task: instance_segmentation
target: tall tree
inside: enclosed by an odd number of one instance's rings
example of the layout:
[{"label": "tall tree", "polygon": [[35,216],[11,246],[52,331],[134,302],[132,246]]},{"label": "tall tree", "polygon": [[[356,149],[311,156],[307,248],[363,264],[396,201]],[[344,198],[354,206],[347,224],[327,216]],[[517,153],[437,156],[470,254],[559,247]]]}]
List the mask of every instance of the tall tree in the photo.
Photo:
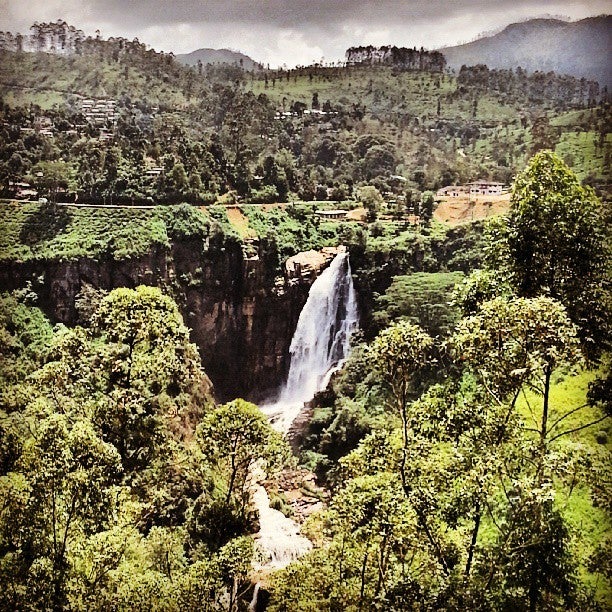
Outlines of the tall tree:
[{"label": "tall tree", "polygon": [[546,295],[562,302],[572,320],[579,328],[580,336],[587,356],[597,355],[603,348],[609,347],[612,339],[612,313],[610,309],[612,288],[610,238],[610,228],[606,223],[602,204],[590,187],[582,186],[578,178],[559,157],[549,151],[542,151],[533,157],[524,171],[517,176],[512,195],[510,213],[501,233],[502,257],[498,257],[494,267],[507,267],[519,295],[527,297]]},{"label": "tall tree", "polygon": [[81,537],[103,528],[112,515],[114,505],[113,484],[118,483],[121,472],[121,463],[115,448],[101,440],[87,420],[72,421],[67,415],[53,413],[38,423],[36,435],[28,441],[14,472],[0,478],[0,484],[3,506],[0,516],[1,565],[4,572],[14,572],[11,589],[2,598],[5,605],[12,600],[13,609],[27,609],[31,600],[21,599],[19,584],[26,584],[33,592],[34,606],[39,609],[65,610],[66,601],[66,583],[71,572],[69,553]]},{"label": "tall tree", "polygon": [[193,402],[205,400],[209,382],[201,370],[197,349],[189,340],[189,331],[185,325],[174,301],[155,287],[138,286],[135,290],[122,288],[114,290],[102,300],[93,320],[93,333],[105,342],[97,357],[96,386],[104,392],[95,418],[109,440],[118,448],[127,470],[131,470],[148,462],[159,447],[168,423],[172,425],[188,424],[201,409]]},{"label": "tall tree", "polygon": [[233,498],[237,501],[240,509],[243,513],[249,497],[247,485],[252,475],[252,471],[256,463],[262,460],[272,467],[279,464],[282,460],[285,447],[279,434],[272,429],[265,417],[257,407],[241,399],[238,399],[217,408],[207,415],[197,430],[197,439],[204,455],[212,462],[223,467],[227,477],[225,504],[229,505]]}]

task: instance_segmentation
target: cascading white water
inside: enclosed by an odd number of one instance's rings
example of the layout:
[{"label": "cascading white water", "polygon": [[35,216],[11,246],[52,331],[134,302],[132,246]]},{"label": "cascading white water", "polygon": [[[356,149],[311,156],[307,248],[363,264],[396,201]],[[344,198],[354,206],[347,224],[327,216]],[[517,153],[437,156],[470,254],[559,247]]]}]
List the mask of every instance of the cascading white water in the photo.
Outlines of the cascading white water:
[{"label": "cascading white water", "polygon": [[344,360],[348,355],[351,335],[358,325],[357,301],[352,279],[348,253],[342,251],[334,259],[330,265],[315,281],[311,287],[306,304],[301,312],[290,347],[290,366],[287,381],[281,390],[277,401],[261,408],[269,417],[277,430],[286,433],[305,403],[311,400],[317,392],[322,390],[328,382],[330,371]]},{"label": "cascading white water", "polygon": [[[280,393],[277,401],[261,408],[278,431],[286,433],[303,406],[328,384],[331,373],[339,367],[348,355],[351,335],[358,325],[357,301],[347,252],[340,252],[330,265],[315,281],[311,287],[307,301],[300,315],[290,348],[291,361],[288,378]],[[260,530],[257,537],[259,548],[269,558],[262,567],[281,568],[308,551],[312,546],[308,539],[300,535],[298,525],[278,511],[269,507],[269,498],[263,486],[258,484],[254,492],[254,501],[260,515]]]},{"label": "cascading white water", "polygon": [[284,567],[293,560],[299,557],[312,548],[311,542],[299,533],[300,529],[298,524],[277,510],[270,507],[270,499],[263,485],[257,485],[254,494],[253,499],[259,513],[260,530],[258,534],[258,547],[267,558],[262,566],[275,569]]},{"label": "cascading white water", "polygon": [[291,362],[288,378],[280,397],[280,402],[309,401],[317,391],[321,390],[321,384],[328,371],[348,354],[350,337],[357,324],[357,311],[356,300],[347,253],[339,253],[311,287],[307,301],[300,315],[290,347]]}]

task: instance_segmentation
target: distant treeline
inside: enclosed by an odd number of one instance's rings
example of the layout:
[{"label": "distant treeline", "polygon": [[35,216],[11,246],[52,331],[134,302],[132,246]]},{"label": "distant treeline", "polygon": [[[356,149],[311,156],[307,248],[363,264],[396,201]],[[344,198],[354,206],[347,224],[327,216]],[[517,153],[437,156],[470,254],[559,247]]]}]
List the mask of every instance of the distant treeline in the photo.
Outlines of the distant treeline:
[{"label": "distant treeline", "polygon": [[421,49],[391,46],[376,47],[369,45],[348,48],[345,55],[348,64],[383,64],[407,69],[440,72],[444,70],[446,63],[444,55],[438,51],[428,51],[421,47]]},{"label": "distant treeline", "polygon": [[462,94],[462,88],[491,93],[496,93],[508,97],[525,96],[529,101],[538,102],[545,100],[554,100],[561,104],[585,104],[592,106],[607,100],[607,89],[600,90],[599,84],[595,81],[575,77],[568,75],[561,75],[554,72],[542,72],[538,71],[530,73],[520,67],[514,69],[490,69],[485,65],[480,64],[475,66],[462,66],[457,77],[458,94]]},{"label": "distant treeline", "polygon": [[36,22],[31,26],[29,35],[15,34],[8,32],[0,32],[0,50],[19,52],[45,52],[63,55],[99,55],[117,60],[122,56],[129,55],[147,57],[165,56],[169,62],[174,55],[148,49],[146,44],[142,43],[136,38],[130,40],[120,37],[102,38],[98,29],[94,37],[85,35],[83,31],[61,20],[55,22],[43,23]]}]

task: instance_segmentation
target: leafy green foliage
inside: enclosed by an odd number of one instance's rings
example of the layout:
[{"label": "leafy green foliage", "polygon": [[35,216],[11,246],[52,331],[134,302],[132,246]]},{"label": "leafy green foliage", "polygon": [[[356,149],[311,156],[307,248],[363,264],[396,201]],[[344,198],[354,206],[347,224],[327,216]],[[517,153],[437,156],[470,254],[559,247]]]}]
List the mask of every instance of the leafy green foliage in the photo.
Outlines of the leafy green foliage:
[{"label": "leafy green foliage", "polygon": [[335,232],[330,232],[326,234],[313,213],[313,207],[305,204],[300,205],[290,204],[283,208],[277,207],[267,210],[254,206],[242,206],[241,209],[247,218],[250,226],[258,236],[275,245],[279,260],[282,261],[298,252],[335,244],[336,240]]},{"label": "leafy green foliage", "polygon": [[[223,239],[224,235],[219,223],[211,223],[209,216],[193,206],[185,205],[161,207],[154,209],[107,209],[59,207],[52,211],[39,204],[15,204],[0,206],[0,224],[3,229],[0,245],[0,259],[26,261],[33,259],[58,259],[69,260],[83,257],[123,259],[143,255],[157,247],[168,247],[172,241],[190,239],[203,240],[215,232]],[[236,234],[226,221],[225,229],[230,237]]]},{"label": "leafy green foliage", "polygon": [[247,481],[251,478],[254,465],[258,461],[264,461],[270,469],[282,464],[284,447],[280,435],[274,431],[260,410],[253,404],[237,399],[210,412],[197,429],[197,439],[205,457],[214,463],[223,467],[223,471],[227,473],[227,490],[225,501],[227,505],[235,496],[243,513],[248,497]]},{"label": "leafy green foliage", "polygon": [[[218,454],[203,453],[195,441],[197,424],[210,403],[210,384],[200,367],[199,357],[173,301],[155,288],[139,287],[135,290],[117,289],[98,301],[90,329],[58,327],[53,333],[40,312],[8,296],[2,298],[2,331],[11,358],[2,374],[9,380],[17,376],[21,385],[19,401],[12,400],[10,414],[0,412],[0,495],[2,499],[0,522],[0,607],[8,609],[81,609],[104,610],[114,606],[177,611],[179,604],[212,612],[229,599],[233,610],[244,593],[253,552],[253,539],[241,537],[253,527],[244,462],[260,455],[279,461],[285,456],[279,439],[256,408],[240,400],[210,413],[203,425],[207,441],[218,442]],[[238,415],[243,415],[239,430],[244,442],[237,451],[240,464],[237,495],[242,513],[237,516],[232,505],[216,503],[227,490],[222,444]],[[215,503],[218,523],[213,520]],[[225,410],[225,420],[217,418]]]},{"label": "leafy green foliage", "polygon": [[2,391],[2,404],[4,408],[11,399],[11,395],[18,390],[13,386],[24,382],[27,376],[42,364],[47,349],[52,337],[52,327],[40,309],[27,303],[27,295],[21,296],[14,294],[0,294],[0,354],[2,358],[0,362],[0,387]]},{"label": "leafy green foliage", "polygon": [[383,295],[377,299],[377,310],[373,315],[376,322],[381,328],[386,326],[392,321],[400,317],[420,326],[433,336],[445,336],[451,331],[458,319],[458,311],[450,304],[451,298],[451,292],[455,285],[463,279],[463,274],[459,272],[443,273],[416,273],[411,275],[394,277],[392,284]]},{"label": "leafy green foliage", "polygon": [[[456,290],[453,298],[463,315],[449,343],[444,382],[422,389],[423,378],[434,341],[408,321],[400,319],[377,335],[366,351],[372,364],[359,360],[360,349],[335,384],[332,397],[321,396],[311,432],[322,441],[334,430],[330,424],[351,401],[366,415],[371,403],[395,407],[401,424],[369,420],[370,430],[353,450],[340,460],[330,510],[324,515],[326,546],[274,577],[272,608],[281,609],[283,599],[296,602],[297,609],[308,609],[308,601],[317,606],[382,609],[595,609],[609,605],[610,585],[605,563],[599,566],[609,524],[608,497],[600,483],[609,478],[608,422],[605,378],[591,387],[589,406],[586,389],[597,373],[581,371],[580,319],[572,321],[570,306],[553,298],[548,286],[540,287],[528,298],[508,272],[516,263],[500,257],[519,233],[508,235],[510,223],[491,226],[489,254],[497,254],[504,266],[489,267],[468,277]],[[524,267],[533,280],[555,264],[555,252],[535,240],[540,223],[535,200],[526,210],[534,211],[532,243],[549,257],[537,271]],[[415,288],[393,286],[379,301],[392,313],[401,312]],[[563,188],[551,186],[540,196],[556,202],[564,201]],[[591,299],[593,321],[606,312],[606,302]],[[560,291],[568,288],[574,265],[564,266]],[[593,219],[595,245],[605,251],[598,222]],[[591,339],[600,350],[606,346],[603,334]],[[573,227],[560,211],[563,232]],[[610,367],[605,358],[602,372],[607,375]],[[576,207],[590,210],[575,197]],[[394,280],[408,282],[411,276]]]},{"label": "leafy green foliage", "polygon": [[534,157],[524,172],[517,177],[512,196],[512,206],[505,229],[506,263],[511,281],[519,295],[530,297],[545,294],[559,300],[565,305],[572,320],[579,326],[584,346],[588,353],[597,346],[601,348],[610,344],[609,313],[611,289],[609,279],[611,260],[608,228],[604,219],[602,204],[591,189],[582,186],[576,176],[561,160],[549,151],[543,151]]},{"label": "leafy green foliage", "polygon": [[[57,92],[75,91],[121,97],[113,141],[102,146],[93,127],[71,134],[77,108],[11,108],[2,102],[0,177],[6,194],[14,181],[26,176],[53,199],[66,191],[93,202],[185,201],[203,203],[284,199],[343,199],[360,192],[373,211],[382,206],[382,194],[395,200],[394,221],[384,219],[366,229],[350,224],[318,223],[312,205],[240,206],[259,243],[244,245],[269,258],[270,270],[297,251],[341,241],[349,245],[364,312],[365,337],[375,339],[357,348],[329,391],[318,396],[302,453],[334,489],[329,508],[317,518],[321,547],[273,577],[271,609],[492,610],[525,609],[596,609],[610,603],[604,537],[609,528],[608,378],[592,385],[588,406],[586,392],[593,373],[574,374],[581,363],[577,339],[595,357],[609,347],[609,216],[592,193],[550,152],[539,153],[516,181],[509,220],[492,224],[486,234],[477,223],[449,230],[434,222],[411,228],[401,211],[400,197],[428,221],[435,204],[430,188],[480,177],[508,180],[531,151],[551,144],[584,173],[595,158],[591,179],[604,186],[608,143],[603,109],[557,114],[585,102],[573,80],[468,67],[457,77],[396,66],[312,69],[236,75],[236,82],[209,71],[210,80],[134,43],[124,51],[118,41],[89,40],[85,57],[21,56],[3,52],[0,80],[16,77],[21,62],[39,72],[41,82],[10,91],[5,101],[62,101]],[[80,297],[83,315],[91,327],[51,330],[28,290],[0,301],[2,412],[0,416],[0,608],[235,610],[248,587],[256,518],[250,504],[250,482],[262,459],[271,470],[286,459],[286,448],[255,406],[239,399],[213,409],[209,383],[175,304],[156,289],[142,287]],[[224,206],[92,209],[24,203],[1,206],[0,259],[20,261],[134,257],[183,245],[205,251],[238,239]],[[47,113],[54,124],[54,141],[19,130]],[[489,267],[465,279],[451,301],[450,287],[482,262],[487,241]],[[446,353],[430,335],[446,336],[463,313]],[[322,104],[324,116],[303,111]],[[158,167],[151,179],[144,170],[154,162]]]},{"label": "leafy green foliage", "polygon": [[[270,203],[291,200],[291,193],[305,200],[341,200],[354,195],[355,189],[367,185],[398,196],[486,177],[509,182],[531,153],[543,145],[554,146],[582,175],[602,189],[608,189],[609,141],[604,95],[598,95],[595,84],[561,75],[489,70],[484,66],[466,67],[456,76],[425,68],[383,64],[336,67],[316,66],[291,70],[247,72],[231,66],[189,68],[139,42],[87,37],[80,33],[82,46],[72,54],[1,52],[0,89],[4,101],[0,109],[7,129],[1,133],[0,178],[5,196],[14,195],[14,183],[29,177],[43,195],[60,187],[79,196],[79,201],[136,203],[167,202],[213,203],[219,197]],[[116,111],[106,124],[84,123],[79,96],[112,99]],[[34,171],[38,164],[65,165],[65,175],[50,185]],[[52,122],[53,140],[36,132],[36,120]],[[428,220],[434,205],[430,197],[423,199],[422,216]],[[75,35],[65,23],[67,33],[56,39],[58,45]],[[57,24],[36,24],[38,30],[57,28]],[[15,37],[5,48],[18,49]],[[393,177],[401,176],[403,188]]]},{"label": "leafy green foliage", "polygon": [[508,393],[517,392],[523,384],[531,385],[547,371],[551,371],[567,362],[574,363],[578,360],[579,354],[575,328],[569,320],[563,307],[552,299],[543,297],[534,299],[518,298],[509,301],[499,298],[484,303],[476,315],[463,319],[458,326],[453,340],[457,357],[474,368],[494,392],[498,392],[503,399]]}]

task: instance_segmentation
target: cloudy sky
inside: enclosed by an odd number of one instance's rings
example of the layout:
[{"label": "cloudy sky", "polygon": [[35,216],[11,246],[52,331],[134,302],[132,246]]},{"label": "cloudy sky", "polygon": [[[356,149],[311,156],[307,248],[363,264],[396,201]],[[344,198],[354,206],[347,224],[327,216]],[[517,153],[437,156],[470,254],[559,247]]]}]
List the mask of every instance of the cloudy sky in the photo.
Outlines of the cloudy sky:
[{"label": "cloudy sky", "polygon": [[390,44],[434,48],[469,41],[482,32],[498,29],[510,23],[537,16],[560,15],[575,19],[610,12],[610,0],[565,1],[561,0],[212,0],[0,0],[0,30],[25,33],[34,21],[54,21],[60,18],[92,35],[98,28],[104,37],[121,36],[131,39],[135,37],[159,50],[186,53],[202,47],[229,48],[242,51],[259,61],[275,66],[305,64],[315,61],[341,59],[349,46],[363,44]]}]

